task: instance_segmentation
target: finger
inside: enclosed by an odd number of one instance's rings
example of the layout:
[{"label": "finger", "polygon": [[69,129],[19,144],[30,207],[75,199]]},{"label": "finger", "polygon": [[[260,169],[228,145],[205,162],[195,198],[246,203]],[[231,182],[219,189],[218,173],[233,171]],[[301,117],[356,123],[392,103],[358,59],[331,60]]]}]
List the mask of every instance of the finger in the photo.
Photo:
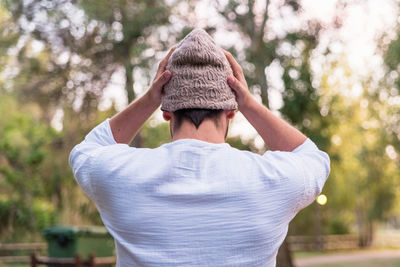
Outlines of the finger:
[{"label": "finger", "polygon": [[176,49],[177,45],[174,45],[170,50],[169,52],[163,59],[159,64],[158,70],[162,72],[164,71],[166,66],[167,66],[168,62],[168,60],[171,55],[174,51]]},{"label": "finger", "polygon": [[242,68],[241,67],[230,53],[229,53],[227,57],[228,60],[231,66],[234,76],[238,79],[243,82],[245,82],[245,79]]},{"label": "finger", "polygon": [[228,76],[227,80],[228,84],[235,92],[239,92],[244,90],[243,88],[243,84],[235,77],[233,75],[229,75],[231,76]]},{"label": "finger", "polygon": [[172,73],[168,70],[166,70],[153,82],[152,87],[159,89],[161,89],[165,83],[166,84],[169,81],[172,76]]},{"label": "finger", "polygon": [[234,58],[231,53],[223,49],[222,49],[231,66],[233,73],[235,77],[242,81],[245,81],[245,78],[241,67]]}]

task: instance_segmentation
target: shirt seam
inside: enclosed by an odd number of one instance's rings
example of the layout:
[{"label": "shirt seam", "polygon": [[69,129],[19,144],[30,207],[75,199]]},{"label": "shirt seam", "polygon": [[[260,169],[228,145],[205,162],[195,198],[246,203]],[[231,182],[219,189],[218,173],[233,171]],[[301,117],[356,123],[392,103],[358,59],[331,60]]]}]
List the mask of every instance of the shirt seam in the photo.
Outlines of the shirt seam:
[{"label": "shirt seam", "polygon": [[114,144],[118,144],[118,143],[115,139],[111,129],[111,126],[109,120],[110,122],[110,118],[107,118],[106,120],[107,124],[106,122],[107,128],[106,126],[108,135]]},{"label": "shirt seam", "polygon": [[91,197],[94,202],[97,203],[96,194],[95,190],[92,183],[93,178],[92,175],[92,169],[94,169],[90,166],[92,166],[92,161],[93,157],[91,156],[89,156],[88,159],[88,177],[89,181],[88,182],[91,192]]}]

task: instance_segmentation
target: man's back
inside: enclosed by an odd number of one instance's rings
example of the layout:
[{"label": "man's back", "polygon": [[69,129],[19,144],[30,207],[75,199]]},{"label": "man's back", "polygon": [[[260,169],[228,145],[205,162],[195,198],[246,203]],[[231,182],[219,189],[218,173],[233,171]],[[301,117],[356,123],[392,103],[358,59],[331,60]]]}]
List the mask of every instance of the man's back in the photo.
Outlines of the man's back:
[{"label": "man's back", "polygon": [[292,152],[269,151],[262,155],[236,149],[225,143],[215,144],[193,139],[181,139],[161,146],[155,149],[139,149],[116,143],[112,135],[108,120],[94,129],[71,153],[70,162],[77,180],[83,189],[97,205],[104,223],[116,241],[119,266],[274,266],[277,250],[287,234],[287,228],[290,221],[299,210],[310,204],[321,189],[329,172],[329,157],[308,140]]},{"label": "man's back", "polygon": [[[76,179],[81,187],[96,204],[105,225],[115,240],[117,251],[117,266],[275,266],[276,254],[286,235],[289,222],[299,210],[310,204],[321,191],[329,173],[329,156],[317,148],[311,140],[255,100],[249,91],[242,69],[230,53],[218,47],[205,31],[197,29],[187,35],[160,63],[155,78],[148,91],[112,118],[99,125],[88,134],[83,142],[75,147],[70,154],[70,162]],[[236,107],[257,131],[270,150],[263,155],[237,150],[224,143],[228,132],[229,122],[235,115]],[[163,118],[170,122],[170,131],[173,142],[155,149],[133,148],[127,146],[143,124],[162,103]]]}]

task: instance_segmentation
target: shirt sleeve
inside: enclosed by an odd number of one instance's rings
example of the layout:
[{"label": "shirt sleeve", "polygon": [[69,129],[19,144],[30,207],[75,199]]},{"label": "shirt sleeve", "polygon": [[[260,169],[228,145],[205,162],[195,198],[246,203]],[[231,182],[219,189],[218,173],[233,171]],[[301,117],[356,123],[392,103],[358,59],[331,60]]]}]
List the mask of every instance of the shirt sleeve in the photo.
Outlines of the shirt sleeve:
[{"label": "shirt sleeve", "polygon": [[108,146],[117,144],[110,129],[109,118],[94,128],[85,138],[82,142],[74,147],[71,152],[69,156],[69,163],[72,169],[75,178],[79,185],[88,196],[93,199],[93,192],[90,180],[91,166],[91,160],[96,151],[104,146]]},{"label": "shirt sleeve", "polygon": [[285,185],[291,189],[287,192],[293,192],[292,196],[285,196],[293,199],[294,207],[294,211],[296,213],[307,206],[312,203],[321,192],[330,172],[330,160],[328,154],[318,148],[310,139],[306,139],[306,141],[291,152],[273,151],[267,151],[264,155],[272,156],[275,158],[279,158],[282,164],[278,165],[283,169],[278,171],[279,173],[286,176],[289,184]]}]

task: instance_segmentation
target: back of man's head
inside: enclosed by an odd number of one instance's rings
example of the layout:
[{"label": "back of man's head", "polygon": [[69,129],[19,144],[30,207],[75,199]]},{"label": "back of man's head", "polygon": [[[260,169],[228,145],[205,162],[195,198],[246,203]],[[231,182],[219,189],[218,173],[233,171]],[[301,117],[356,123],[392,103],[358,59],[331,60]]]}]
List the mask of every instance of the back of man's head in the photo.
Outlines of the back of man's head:
[{"label": "back of man's head", "polygon": [[175,50],[170,57],[166,69],[172,71],[172,78],[164,87],[162,98],[162,105],[161,110],[166,111],[173,112],[175,117],[175,126],[180,126],[184,120],[188,120],[198,128],[201,123],[206,119],[211,119],[217,124],[220,116],[223,110],[234,110],[238,107],[234,94],[227,83],[227,77],[232,74],[232,70],[221,48],[217,46],[212,38],[204,30],[196,29],[191,32],[180,42]]}]

